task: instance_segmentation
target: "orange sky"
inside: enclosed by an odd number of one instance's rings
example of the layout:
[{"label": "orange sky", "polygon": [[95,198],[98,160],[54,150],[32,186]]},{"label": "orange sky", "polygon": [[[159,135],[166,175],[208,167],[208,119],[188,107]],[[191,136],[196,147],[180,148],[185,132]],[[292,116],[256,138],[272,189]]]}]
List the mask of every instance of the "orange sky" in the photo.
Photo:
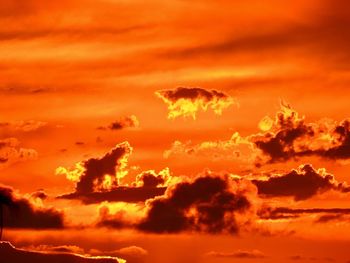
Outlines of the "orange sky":
[{"label": "orange sky", "polygon": [[[0,197],[20,206],[19,213],[29,213],[27,223],[15,220],[10,206],[4,210],[4,239],[21,249],[52,253],[54,246],[77,246],[73,252],[87,256],[115,256],[134,263],[163,262],[297,262],[349,262],[350,256],[347,250],[350,240],[350,191],[349,182],[350,156],[349,91],[350,75],[350,5],[346,0],[275,1],[180,0],[166,1],[86,0],[82,1],[2,0],[0,6],[0,138]],[[106,197],[106,192],[112,192],[118,196]],[[56,198],[71,194],[72,198]]]}]

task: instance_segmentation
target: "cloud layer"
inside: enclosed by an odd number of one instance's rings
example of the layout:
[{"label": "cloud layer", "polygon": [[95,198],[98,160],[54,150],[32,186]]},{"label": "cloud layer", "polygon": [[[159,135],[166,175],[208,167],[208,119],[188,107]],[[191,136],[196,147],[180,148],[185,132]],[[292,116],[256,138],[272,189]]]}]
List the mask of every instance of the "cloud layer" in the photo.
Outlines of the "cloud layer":
[{"label": "cloud layer", "polygon": [[84,256],[69,252],[58,252],[48,251],[42,252],[20,249],[16,248],[7,242],[0,242],[0,259],[5,262],[18,263],[26,262],[45,263],[50,262],[55,263],[59,263],[63,262],[68,263],[124,263],[127,261],[113,257],[94,257]]}]

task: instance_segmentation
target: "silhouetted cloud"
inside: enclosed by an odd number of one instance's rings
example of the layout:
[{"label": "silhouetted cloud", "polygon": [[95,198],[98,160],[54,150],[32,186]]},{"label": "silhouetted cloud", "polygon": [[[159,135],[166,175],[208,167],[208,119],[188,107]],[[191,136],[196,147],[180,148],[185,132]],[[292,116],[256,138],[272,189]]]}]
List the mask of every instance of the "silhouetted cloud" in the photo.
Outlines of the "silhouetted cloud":
[{"label": "silhouetted cloud", "polygon": [[37,191],[32,193],[31,196],[33,198],[38,198],[42,200],[45,200],[48,196],[45,192],[44,190],[40,189],[41,190],[37,190]]},{"label": "silhouetted cloud", "polygon": [[106,191],[117,187],[119,183],[118,180],[126,175],[127,173],[124,169],[127,164],[127,159],[132,150],[128,142],[124,142],[116,145],[111,151],[99,158],[91,158],[76,164],[75,168],[71,169],[67,169],[63,167],[56,168],[56,173],[66,175],[68,179],[76,182],[76,192],[85,194],[100,191]]},{"label": "silhouetted cloud", "polygon": [[236,219],[236,215],[243,213],[249,210],[251,204],[247,196],[246,190],[237,190],[237,186],[238,182],[231,180],[227,177],[218,177],[206,176],[197,178],[191,182],[183,182],[176,184],[173,188],[169,188],[164,196],[149,200],[146,204],[148,208],[146,216],[139,224],[138,227],[141,231],[159,233],[175,233],[185,231],[195,231],[211,233],[218,233],[222,232],[235,233],[239,231],[240,225]]},{"label": "silhouetted cloud", "polygon": [[163,169],[157,173],[153,170],[144,171],[137,175],[134,182],[129,185],[122,184],[118,180],[127,174],[127,164],[128,158],[131,153],[132,149],[128,143],[124,142],[119,144],[110,151],[100,158],[91,158],[85,161],[76,164],[75,168],[71,169],[60,167],[56,169],[56,173],[66,175],[68,179],[76,182],[76,192],[65,194],[57,197],[65,199],[74,199],[81,200],[84,204],[99,203],[104,201],[117,202],[128,202],[130,203],[143,202],[148,199],[163,195],[168,185],[174,181],[168,168]]},{"label": "silhouetted cloud", "polygon": [[0,242],[0,258],[1,262],[21,263],[26,262],[45,263],[49,262],[54,263],[63,263],[61,262],[70,263],[119,263],[124,263],[127,261],[113,257],[93,257],[75,254],[69,252],[35,251],[20,249],[16,248],[7,242]]},{"label": "silhouetted cloud", "polygon": [[22,228],[45,229],[55,228],[59,229],[64,227],[64,218],[63,213],[53,208],[48,208],[40,207],[36,205],[28,199],[24,197],[21,197],[15,194],[12,188],[4,186],[0,186],[0,201],[3,206],[3,218],[5,227],[14,228]]},{"label": "silhouetted cloud", "polygon": [[167,105],[169,110],[168,117],[170,119],[176,118],[180,116],[196,118],[197,112],[201,109],[205,112],[209,107],[217,114],[221,114],[223,110],[233,104],[238,104],[233,98],[226,94],[222,92],[214,90],[207,90],[202,88],[180,87],[174,89],[160,90],[155,93],[158,97],[162,99]]},{"label": "silhouetted cloud", "polygon": [[131,115],[131,116],[124,117],[112,123],[107,127],[112,130],[116,130],[126,128],[133,127],[137,127],[139,126],[139,122],[136,116],[135,115]]},{"label": "silhouetted cloud", "polygon": [[277,114],[275,120],[270,120],[271,126],[266,127],[266,120],[270,117],[265,117],[265,125],[262,121],[260,127],[265,127],[268,131],[267,133],[254,135],[250,138],[260,150],[261,149],[270,158],[269,162],[277,162],[299,157],[314,155],[326,158],[335,159],[346,159],[350,157],[350,123],[347,119],[338,124],[333,121],[326,120],[315,123],[306,123],[304,117],[299,117],[298,113],[289,106],[282,104],[281,109]]},{"label": "silhouetted cloud", "polygon": [[340,183],[335,180],[333,175],[329,174],[323,169],[315,170],[310,164],[306,164],[300,166],[297,170],[293,170],[287,174],[271,176],[266,180],[251,180],[257,186],[259,194],[269,197],[286,196],[294,197],[295,200],[304,200],[310,198],[315,195],[332,189],[342,192],[350,192],[350,187],[344,183]]}]

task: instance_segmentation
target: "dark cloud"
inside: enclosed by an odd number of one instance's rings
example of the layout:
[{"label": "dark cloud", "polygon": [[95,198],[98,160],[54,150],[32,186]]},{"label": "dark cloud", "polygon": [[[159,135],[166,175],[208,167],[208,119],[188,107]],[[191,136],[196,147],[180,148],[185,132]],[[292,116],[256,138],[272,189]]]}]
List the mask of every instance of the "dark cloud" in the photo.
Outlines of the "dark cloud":
[{"label": "dark cloud", "polygon": [[282,104],[281,109],[276,115],[273,125],[272,130],[262,134],[253,135],[249,138],[260,150],[270,158],[268,162],[274,163],[305,156],[318,156],[330,159],[346,159],[350,158],[350,124],[349,120],[345,120],[337,124],[334,122],[321,121],[317,123],[307,123],[304,117],[299,117],[298,113],[289,106]]},{"label": "dark cloud", "polygon": [[0,186],[0,201],[3,206],[3,219],[5,227],[14,228],[22,228],[45,229],[57,228],[59,229],[64,227],[64,218],[62,213],[57,210],[53,208],[45,208],[39,207],[32,203],[30,200],[23,197],[20,197],[15,194],[12,188],[4,186]]},{"label": "dark cloud", "polygon": [[153,176],[155,175],[148,173],[144,173],[141,178],[143,186],[144,187],[148,187],[146,188],[153,187],[158,187],[156,186],[160,185],[164,184],[164,179],[161,177]]},{"label": "dark cloud", "polygon": [[126,128],[133,127],[137,127],[139,126],[139,122],[136,116],[132,115],[130,116],[124,117],[110,124],[110,125],[108,128],[112,130],[116,130]]},{"label": "dark cloud", "polygon": [[316,220],[314,221],[317,223],[326,223],[330,222],[337,221],[349,220],[349,216],[345,217],[345,214],[324,214],[326,215],[322,215]]},{"label": "dark cloud", "polygon": [[235,190],[232,185],[233,181],[225,177],[215,177],[207,176],[198,178],[191,182],[182,182],[176,185],[172,189],[168,189],[165,195],[154,199],[147,202],[148,210],[145,218],[139,223],[138,228],[142,231],[160,233],[175,233],[185,231],[195,231],[211,233],[227,232],[232,233],[238,233],[240,226],[236,219],[236,214],[243,213],[249,209],[251,205],[245,193]]},{"label": "dark cloud", "polygon": [[350,120],[346,120],[342,122],[333,130],[333,134],[336,139],[336,146],[326,150],[321,150],[317,151],[319,154],[332,159],[346,159],[350,158]]},{"label": "dark cloud", "polygon": [[139,126],[139,122],[136,116],[134,115],[129,115],[131,116],[122,117],[115,121],[110,124],[109,126],[105,127],[102,126],[97,129],[104,130],[108,129],[113,130],[119,130],[127,128],[132,128],[137,127]]},{"label": "dark cloud", "polygon": [[110,151],[100,158],[91,158],[76,165],[75,169],[69,170],[60,166],[55,173],[66,175],[68,179],[76,181],[76,192],[65,194],[57,197],[57,198],[82,200],[81,201],[86,204],[99,203],[104,201],[117,202],[127,202],[132,203],[143,202],[148,199],[163,195],[171,178],[169,169],[164,169],[158,173],[152,170],[142,172],[136,176],[135,181],[128,185],[124,185],[119,183],[118,179],[127,173],[127,159],[132,150],[128,142],[120,143]]},{"label": "dark cloud", "polygon": [[208,90],[201,88],[179,87],[175,89],[162,90],[158,91],[159,94],[164,97],[174,102],[175,102],[181,99],[186,99],[194,101],[197,99],[201,98],[208,102],[215,99],[228,98],[228,97],[229,96],[222,92],[214,90]]},{"label": "dark cloud", "polygon": [[48,195],[44,192],[45,191],[41,189],[31,194],[31,197],[34,198],[38,198],[42,200],[43,200],[47,199]]},{"label": "dark cloud", "polygon": [[230,258],[249,259],[260,259],[268,257],[265,254],[258,250],[247,251],[243,250],[236,250],[238,251],[230,252],[219,252],[213,251],[206,254],[206,256],[210,257],[223,258]]},{"label": "dark cloud", "polygon": [[143,202],[148,199],[163,195],[166,191],[166,187],[116,187],[118,188],[108,191],[99,192],[83,193],[77,192],[60,196],[57,198],[70,199],[74,199],[81,200],[84,204],[100,203],[104,201],[115,202],[127,202],[132,203]]},{"label": "dark cloud", "polygon": [[335,180],[333,175],[326,173],[324,169],[316,170],[309,164],[301,165],[298,170],[293,170],[286,174],[273,176],[265,180],[251,180],[257,186],[259,194],[268,197],[289,196],[294,197],[295,200],[304,200],[310,198],[315,195],[332,189],[342,192],[350,192],[350,187],[343,183],[339,183]]},{"label": "dark cloud", "polygon": [[138,186],[146,188],[154,188],[167,186],[171,178],[170,174],[169,169],[165,169],[163,170],[157,174],[154,170],[145,171],[137,175],[136,178],[135,182],[133,184],[136,186]]},{"label": "dark cloud", "polygon": [[81,193],[89,193],[93,192],[95,188],[103,184],[106,175],[110,176],[112,186],[118,186],[117,176],[118,166],[122,165],[123,158],[127,156],[132,150],[129,144],[125,142],[118,145],[109,152],[100,158],[91,158],[83,162],[83,166],[84,170],[80,177],[80,178],[76,185],[76,192]]},{"label": "dark cloud", "polygon": [[317,122],[306,122],[304,116],[300,116],[297,112],[282,101],[281,108],[273,119],[266,115],[259,123],[261,131],[242,138],[238,132],[235,132],[229,140],[205,141],[197,144],[193,144],[189,141],[185,142],[175,141],[170,148],[163,153],[166,158],[178,154],[184,154],[192,156],[209,157],[215,160],[222,159],[238,160],[249,165],[253,162],[258,167],[263,165],[294,160],[304,157],[315,156],[330,160],[344,160],[350,158],[350,120],[344,120],[340,122],[328,119],[322,119]]},{"label": "dark cloud", "polygon": [[6,163],[8,160],[8,158],[0,157],[0,163]]},{"label": "dark cloud", "polygon": [[21,263],[25,262],[46,263],[48,262],[53,263],[63,263],[61,262],[70,263],[114,263],[123,262],[123,261],[110,257],[88,257],[75,254],[68,252],[52,252],[48,251],[42,252],[19,249],[16,248],[7,242],[0,242],[0,258],[1,262]]},{"label": "dark cloud", "polygon": [[302,261],[304,262],[305,260],[312,261],[320,262],[321,261],[332,262],[336,261],[332,258],[326,257],[322,258],[314,257],[310,257],[299,255],[292,255],[294,256],[290,256],[288,259],[296,261]]}]

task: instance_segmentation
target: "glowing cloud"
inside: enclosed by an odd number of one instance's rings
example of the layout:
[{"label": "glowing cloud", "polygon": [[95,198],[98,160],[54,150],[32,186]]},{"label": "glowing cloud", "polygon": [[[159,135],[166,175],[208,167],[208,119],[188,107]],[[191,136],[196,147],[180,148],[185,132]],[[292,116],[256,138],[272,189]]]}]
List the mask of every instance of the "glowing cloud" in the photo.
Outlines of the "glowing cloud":
[{"label": "glowing cloud", "polygon": [[154,93],[167,104],[169,112],[167,117],[170,119],[174,119],[181,116],[186,117],[191,117],[195,120],[196,115],[199,110],[207,111],[210,107],[216,114],[221,115],[223,110],[234,104],[238,105],[237,101],[233,98],[222,92],[214,90],[208,90],[200,88],[195,88],[179,87],[175,89],[161,90]]},{"label": "glowing cloud", "polygon": [[197,156],[206,156],[215,159],[238,159],[244,162],[253,163],[258,166],[268,163],[275,163],[307,156],[317,156],[328,159],[339,160],[350,159],[350,120],[345,120],[338,122],[327,119],[322,119],[317,122],[306,122],[304,116],[299,116],[298,112],[285,103],[281,102],[281,108],[273,119],[268,116],[264,117],[258,124],[261,132],[250,135],[242,138],[236,131],[229,140],[206,141],[194,145],[190,142],[175,141],[172,145],[170,149],[164,152],[164,157],[168,159],[171,155],[178,154],[183,154]]},{"label": "glowing cloud", "polygon": [[90,193],[96,191],[103,191],[110,190],[120,184],[119,180],[126,176],[128,172],[126,169],[129,155],[131,154],[132,148],[127,141],[122,143],[118,144],[109,152],[99,158],[91,158],[82,162],[77,163],[73,169],[67,169],[63,167],[58,167],[56,170],[56,174],[61,174],[66,175],[67,179],[71,180],[76,183],[76,191],[82,193]]},{"label": "glowing cloud", "polygon": [[94,262],[99,263],[126,263],[126,260],[117,257],[107,256],[95,256],[83,255],[77,252],[75,247],[72,252],[71,249],[73,247],[57,247],[43,246],[33,249],[20,249],[16,248],[8,242],[0,242],[0,247],[1,259],[6,259],[7,262],[17,263],[24,262],[33,262],[38,263],[55,262],[78,263],[90,263]]}]

